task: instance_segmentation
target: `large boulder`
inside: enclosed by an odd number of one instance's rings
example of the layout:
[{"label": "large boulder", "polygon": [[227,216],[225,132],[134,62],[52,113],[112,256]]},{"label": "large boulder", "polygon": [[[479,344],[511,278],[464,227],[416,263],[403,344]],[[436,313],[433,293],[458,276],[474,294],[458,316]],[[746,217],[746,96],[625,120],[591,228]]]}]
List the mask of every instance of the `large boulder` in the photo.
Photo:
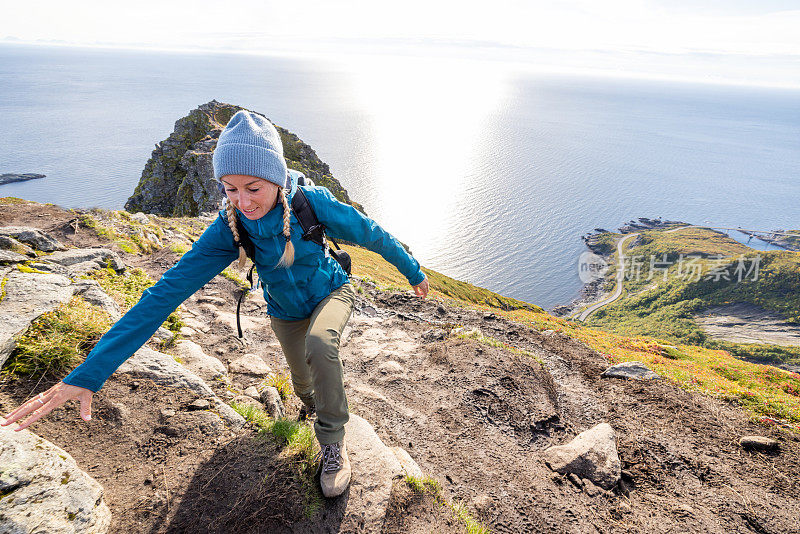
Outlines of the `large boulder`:
[{"label": "large boulder", "polygon": [[200,345],[188,340],[181,340],[176,343],[176,351],[181,363],[193,372],[205,380],[212,380],[218,377],[227,378],[227,371],[224,364],[218,359],[205,353]]},{"label": "large boulder", "polygon": [[58,274],[27,273],[14,269],[8,273],[3,289],[6,293],[0,302],[0,368],[4,364],[16,345],[16,338],[24,332],[30,326],[31,322],[43,314],[54,310],[73,296],[73,289],[70,279]]},{"label": "large boulder", "polygon": [[579,434],[568,444],[551,447],[544,451],[545,461],[550,468],[561,474],[573,473],[594,483],[606,489],[613,487],[619,480],[621,476],[621,463],[617,451],[615,431],[608,423],[601,423]]},{"label": "large boulder", "polygon": [[64,246],[57,240],[39,229],[31,227],[22,227],[14,226],[12,227],[0,227],[0,236],[4,236],[13,238],[18,241],[26,244],[37,250],[45,252],[52,252],[58,250],[63,250]]},{"label": "large boulder", "polygon": [[73,267],[77,266],[88,265],[83,271],[86,271],[102,267],[111,267],[117,272],[124,271],[125,265],[121,257],[111,250],[104,248],[77,248],[56,252],[40,259],[67,267]]},{"label": "large boulder", "polygon": [[604,371],[600,376],[607,378],[616,378],[640,380],[655,380],[661,378],[658,374],[652,371],[641,362],[637,361],[624,362],[611,366]]},{"label": "large boulder", "polygon": [[111,521],[111,513],[104,500],[102,486],[78,467],[74,460],[67,452],[27,430],[15,431],[12,426],[0,426],[0,504],[0,532],[10,534],[49,533],[81,533],[102,534],[108,531]]}]

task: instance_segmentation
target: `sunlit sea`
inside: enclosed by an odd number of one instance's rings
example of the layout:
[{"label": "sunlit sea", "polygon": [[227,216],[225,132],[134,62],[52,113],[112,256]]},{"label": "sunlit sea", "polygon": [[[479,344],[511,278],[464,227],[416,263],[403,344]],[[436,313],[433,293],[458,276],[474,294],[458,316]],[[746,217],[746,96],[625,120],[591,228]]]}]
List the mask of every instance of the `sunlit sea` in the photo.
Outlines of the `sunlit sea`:
[{"label": "sunlit sea", "polygon": [[[211,98],[257,110],[307,141],[369,215],[411,248],[422,264],[446,274],[548,308],[571,301],[582,286],[577,269],[578,256],[586,249],[579,237],[597,227],[613,229],[636,217],[660,217],[698,224],[765,230],[800,228],[800,91],[541,74],[506,64],[431,59],[365,58],[334,61],[268,57],[0,45],[0,173],[43,173],[46,179],[0,186],[0,194],[73,207],[121,208],[134,188],[155,144],[169,135],[176,120]],[[746,242],[747,237],[733,231],[730,236]]]}]

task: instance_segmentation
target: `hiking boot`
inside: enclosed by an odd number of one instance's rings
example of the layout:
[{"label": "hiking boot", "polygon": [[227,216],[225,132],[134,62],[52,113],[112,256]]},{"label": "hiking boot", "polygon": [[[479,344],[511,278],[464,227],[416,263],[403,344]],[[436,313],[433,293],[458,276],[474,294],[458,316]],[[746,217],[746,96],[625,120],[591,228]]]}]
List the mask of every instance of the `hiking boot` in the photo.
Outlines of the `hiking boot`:
[{"label": "hiking boot", "polygon": [[304,404],[299,411],[298,421],[302,422],[314,416],[316,412],[315,406],[311,406]]},{"label": "hiking boot", "polygon": [[346,490],[350,482],[351,476],[351,468],[344,441],[333,443],[334,444],[323,445],[317,458],[321,458],[320,477],[320,484],[324,496],[328,498],[339,496]]}]

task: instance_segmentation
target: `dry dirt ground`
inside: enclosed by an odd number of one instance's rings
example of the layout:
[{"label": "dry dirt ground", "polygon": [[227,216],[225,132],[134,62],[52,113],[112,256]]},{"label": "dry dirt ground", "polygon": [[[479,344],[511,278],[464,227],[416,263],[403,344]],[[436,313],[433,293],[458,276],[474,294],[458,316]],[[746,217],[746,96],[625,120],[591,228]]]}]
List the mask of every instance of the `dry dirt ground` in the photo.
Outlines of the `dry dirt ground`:
[{"label": "dry dirt ground", "polygon": [[[350,410],[368,420],[386,444],[404,447],[426,473],[440,481],[446,498],[460,501],[493,532],[734,532],[799,533],[800,495],[800,442],[795,435],[754,424],[735,406],[684,391],[665,380],[639,382],[600,378],[605,359],[582,344],[558,334],[547,335],[491,315],[401,293],[385,293],[366,285],[343,337],[342,352]],[[311,520],[304,515],[303,491],[274,440],[260,438],[249,428],[233,433],[202,412],[186,410],[192,395],[159,387],[146,380],[114,375],[94,398],[94,418],[87,424],[78,417],[77,405],[66,405],[32,426],[31,430],[68,451],[83,469],[103,485],[113,516],[112,532],[338,532],[341,521],[342,499],[330,501]],[[593,496],[545,467],[541,451],[605,420],[615,429],[625,476],[620,486]],[[258,352],[274,370],[287,370],[279,348],[269,328],[263,300],[250,299],[244,309],[249,325],[243,345],[229,329],[218,328],[191,338],[225,363],[244,352]],[[414,495],[400,482],[396,487],[386,525],[386,532],[463,532],[463,528],[428,495]],[[53,207],[39,218],[23,208],[0,210],[0,225],[29,224],[51,232],[67,244],[85,247],[99,242],[83,228],[76,237],[67,226],[69,215]],[[0,384],[0,408],[4,413],[54,382],[29,380]],[[178,258],[164,251],[150,256],[123,255],[126,261],[157,276]],[[471,326],[532,356],[453,336],[451,326]],[[780,441],[780,451],[768,454],[743,450],[736,441],[749,433],[771,436]],[[218,276],[200,292],[227,299],[227,310],[234,311],[233,284]],[[183,307],[199,321],[211,322],[211,309],[193,298]],[[168,407],[177,411],[175,418],[165,425],[159,412]],[[288,415],[295,416],[300,403],[290,398]]]}]

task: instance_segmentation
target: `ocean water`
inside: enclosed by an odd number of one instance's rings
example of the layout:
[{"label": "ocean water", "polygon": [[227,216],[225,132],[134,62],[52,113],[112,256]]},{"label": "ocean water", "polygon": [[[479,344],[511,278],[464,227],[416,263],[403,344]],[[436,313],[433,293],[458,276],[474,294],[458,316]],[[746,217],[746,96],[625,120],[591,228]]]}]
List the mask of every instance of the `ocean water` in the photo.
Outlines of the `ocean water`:
[{"label": "ocean water", "polygon": [[[0,186],[0,194],[73,207],[121,208],[137,183],[154,144],[170,135],[176,120],[211,98],[257,110],[309,143],[356,200],[364,205],[370,216],[405,243],[425,266],[549,309],[570,301],[580,291],[577,258],[585,249],[580,237],[596,227],[613,229],[636,217],[660,217],[700,224],[770,230],[800,226],[800,91],[547,75],[504,64],[431,59],[363,58],[341,61],[267,57],[0,45],[0,118],[5,129],[0,139],[0,172],[43,173],[46,179]],[[732,230],[731,237],[747,243],[747,237]]]}]

